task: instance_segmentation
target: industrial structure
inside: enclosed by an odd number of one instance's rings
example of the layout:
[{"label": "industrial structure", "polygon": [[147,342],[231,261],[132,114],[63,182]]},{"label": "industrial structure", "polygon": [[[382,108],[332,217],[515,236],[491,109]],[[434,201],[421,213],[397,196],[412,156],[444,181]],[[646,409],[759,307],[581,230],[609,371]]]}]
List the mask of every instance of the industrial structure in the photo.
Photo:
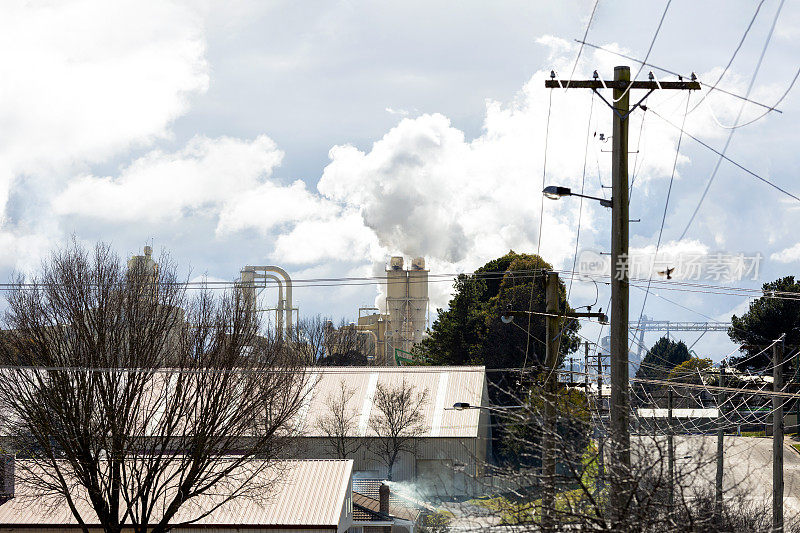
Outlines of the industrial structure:
[{"label": "industrial structure", "polygon": [[366,350],[367,359],[379,365],[395,365],[404,360],[410,360],[413,346],[421,341],[427,329],[429,300],[428,293],[428,271],[425,267],[425,259],[421,257],[412,260],[410,269],[404,269],[404,258],[399,256],[393,256],[390,260],[386,273],[386,281],[385,314],[377,307],[359,307],[357,323],[350,326],[367,336]]},{"label": "industrial structure", "polygon": [[391,351],[389,355],[391,361],[395,361],[395,349],[409,354],[414,345],[420,343],[427,328],[428,300],[428,275],[429,271],[425,269],[425,259],[421,257],[413,258],[410,269],[403,269],[404,263],[403,257],[395,256],[390,259],[390,264],[386,271],[387,278],[386,297],[386,313],[388,317],[388,324],[386,330],[386,348]]},{"label": "industrial structure", "polygon": [[144,246],[143,251],[144,255],[133,255],[127,262],[128,271],[140,271],[140,269],[146,272],[153,277],[153,280],[156,280],[158,276],[159,266],[152,257],[152,246]]},{"label": "industrial structure", "polygon": [[[286,271],[280,267],[272,265],[266,266],[255,266],[247,265],[240,272],[240,279],[237,283],[237,288],[240,292],[243,302],[255,312],[260,311],[276,311],[276,330],[279,337],[293,329],[293,313],[299,310],[292,305],[292,280]],[[277,284],[278,292],[278,300],[275,308],[257,309],[257,295],[267,287],[268,279]]]},{"label": "industrial structure", "polygon": [[699,336],[689,347],[690,350],[708,331],[721,331],[726,332],[731,326],[731,322],[680,322],[661,320],[654,320],[643,314],[640,322],[636,325],[631,322],[628,327],[634,332],[634,336],[638,333],[638,341],[634,341],[638,344],[637,357],[638,361],[641,362],[642,354],[646,349],[644,339],[644,335],[646,331],[658,331],[665,332],[668,338],[671,331],[691,331],[700,332]]}]

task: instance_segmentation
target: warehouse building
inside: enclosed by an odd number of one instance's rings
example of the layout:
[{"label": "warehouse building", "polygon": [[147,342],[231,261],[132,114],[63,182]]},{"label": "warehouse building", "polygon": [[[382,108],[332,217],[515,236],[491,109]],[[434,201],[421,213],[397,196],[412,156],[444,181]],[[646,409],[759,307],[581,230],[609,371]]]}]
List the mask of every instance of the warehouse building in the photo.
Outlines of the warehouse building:
[{"label": "warehouse building", "polygon": [[[171,531],[177,533],[187,533],[199,530],[206,532],[277,533],[345,533],[353,524],[352,460],[304,460],[300,461],[274,461],[259,473],[252,485],[271,486],[268,494],[261,498],[239,497],[223,503],[209,514],[190,524],[179,525],[192,520],[220,503],[220,495],[211,490],[207,495],[198,496],[182,506],[172,523],[177,525]],[[24,531],[51,532],[82,531],[65,500],[52,497],[43,497],[25,481],[24,473],[37,466],[18,460],[12,493],[0,501],[0,533]],[[87,497],[76,490],[73,497],[80,514],[91,531],[103,531]],[[129,528],[122,531],[133,531]]]},{"label": "warehouse building", "polygon": [[[414,437],[414,451],[401,453],[393,468],[393,481],[413,481],[420,490],[443,497],[475,494],[490,452],[491,437],[488,411],[478,407],[488,405],[488,392],[484,367],[331,367],[310,369],[309,390],[304,404],[299,411],[295,425],[299,432],[300,453],[307,458],[336,458],[327,433],[321,428],[322,422],[331,412],[331,402],[341,398],[342,390],[349,392],[345,411],[350,423],[347,427],[347,437],[363,444],[352,457],[354,461],[354,478],[387,479],[388,467],[373,451],[375,441],[386,436],[376,435],[369,421],[380,414],[374,404],[375,393],[379,387],[390,388],[411,384],[416,392],[426,391],[427,399],[421,410],[421,430]],[[455,403],[470,404],[473,408],[462,410],[452,408]]]}]

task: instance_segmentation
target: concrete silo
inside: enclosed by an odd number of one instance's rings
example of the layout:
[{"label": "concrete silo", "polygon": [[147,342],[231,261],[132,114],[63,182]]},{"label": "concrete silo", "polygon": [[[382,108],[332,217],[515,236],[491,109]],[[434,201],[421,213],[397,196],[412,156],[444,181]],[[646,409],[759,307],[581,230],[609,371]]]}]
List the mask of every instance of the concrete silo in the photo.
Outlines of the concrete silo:
[{"label": "concrete silo", "polygon": [[428,300],[428,270],[425,269],[425,259],[421,257],[413,259],[411,268],[408,272],[408,291],[409,297],[408,301],[412,330],[412,339],[415,344],[421,342],[423,336],[427,328]]},{"label": "concrete silo", "polygon": [[427,327],[428,293],[428,272],[425,268],[424,258],[416,258],[412,261],[411,270],[404,270],[404,261],[402,257],[396,256],[390,259],[389,267],[386,271],[387,275],[387,285],[386,308],[388,319],[386,355],[390,364],[395,364],[394,350],[398,349],[409,353],[414,345],[421,341]]},{"label": "concrete silo", "polygon": [[137,280],[137,283],[141,283],[144,294],[149,294],[151,298],[155,298],[159,288],[159,265],[152,257],[152,246],[144,246],[144,255],[134,255],[127,261],[127,274],[129,278]]}]

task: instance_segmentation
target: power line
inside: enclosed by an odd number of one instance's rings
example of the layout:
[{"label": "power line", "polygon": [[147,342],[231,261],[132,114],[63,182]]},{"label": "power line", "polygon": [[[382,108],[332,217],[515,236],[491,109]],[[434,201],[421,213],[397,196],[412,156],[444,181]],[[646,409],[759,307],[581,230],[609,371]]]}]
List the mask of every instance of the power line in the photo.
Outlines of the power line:
[{"label": "power line", "polygon": [[[642,64],[663,72],[673,75],[680,78],[689,78],[690,76],[678,73],[674,71],[652,64],[622,53],[597,45],[587,42],[582,42],[587,46]],[[782,113],[780,109],[750,99],[723,89],[715,85],[710,84],[697,80],[704,87],[712,88],[717,91],[761,107],[771,111]],[[575,39],[575,41],[581,43],[582,41]]]},{"label": "power line", "polygon": [[702,96],[700,101],[696,104],[689,113],[694,112],[716,88],[716,86],[720,83],[735,59],[755,21],[759,12],[765,1],[766,0],[760,0],[753,15],[750,20],[739,42],[727,64],[713,86]]},{"label": "power line", "polygon": [[614,103],[625,97],[633,85],[633,82],[637,79],[644,67],[646,62],[649,58],[664,21],[672,0],[668,0],[663,11],[657,27],[652,38],[644,59],[635,75],[628,86],[617,99],[611,99]]},{"label": "power line", "polygon": [[567,301],[570,296],[574,278],[574,272],[576,267],[581,228],[583,211],[583,195],[585,191],[585,186],[587,163],[590,139],[591,125],[594,102],[594,92],[591,92],[590,110],[587,127],[587,131],[583,165],[581,187],[581,195],[579,198],[579,214],[576,234],[574,255],[572,268],[573,272],[570,276],[570,281],[567,293]]},{"label": "power line", "polygon": [[[651,279],[651,283],[663,290],[745,297],[760,297],[793,301],[800,300],[800,293],[785,291],[768,291],[764,294],[763,289],[681,281],[677,279],[667,280]],[[464,273],[430,274],[430,277],[441,279],[413,280],[408,283],[433,283],[450,282],[462,275],[482,280],[502,279],[509,272],[521,280],[534,279],[546,272],[555,272],[566,275],[577,274],[587,279],[576,278],[577,281],[597,283],[596,279],[607,285],[610,274],[589,273],[564,269],[529,269],[531,270]],[[322,278],[293,281],[293,288],[387,285],[395,282],[389,281],[384,277],[345,277],[343,278]],[[242,288],[242,281],[211,281],[209,282],[160,282],[152,285],[168,285],[185,287],[189,289],[219,289]],[[40,290],[52,285],[44,283],[0,283],[0,291],[33,290]],[[648,278],[632,278],[630,282],[633,287],[641,288],[637,283],[648,283]],[[272,286],[275,282],[267,281],[263,284],[254,285],[257,289]]]},{"label": "power line", "polygon": [[[736,129],[731,129],[719,158],[707,183],[699,201],[678,240],[682,240],[688,231],[701,207],[714,180],[729,146]],[[777,10],[762,50],[747,89],[746,97],[749,97],[756,80],[776,25],[785,0],[781,0]],[[743,102],[740,107],[734,125],[737,126],[743,113],[745,104]]]},{"label": "power line", "polygon": [[[727,129],[736,129],[750,125],[756,122],[768,114],[770,111],[766,111],[747,122],[740,124],[735,124],[732,126],[726,126],[720,123],[713,111],[709,103],[706,104],[712,117],[720,128]],[[800,75],[800,68],[798,68],[792,80],[787,88],[778,100],[775,105],[777,105],[782,102],[789,93]]]},{"label": "power line", "polygon": [[[588,35],[589,30],[599,3],[599,0],[595,0],[591,13],[584,32],[583,40],[585,41]],[[576,69],[584,47],[581,43],[571,72],[570,79],[573,76]],[[569,88],[569,79],[566,85],[565,90]]]},{"label": "power line", "polygon": [[[660,248],[666,216],[668,209],[673,184],[678,160],[680,152],[680,148],[683,134],[681,130],[677,143],[674,160],[663,212],[654,257],[655,262]],[[641,324],[642,317],[646,306],[647,300],[650,290],[652,279],[652,271],[648,280],[647,289],[644,296],[639,318],[637,323]],[[681,129],[683,129],[686,120],[691,93],[691,91],[687,94],[686,107],[684,114]]]},{"label": "power line", "polygon": [[745,167],[701,140],[684,129],[675,124],[661,115],[651,107],[649,109],[658,117],[668,124],[681,131],[688,137],[708,149],[735,166],[752,176],[795,200],[800,201],[800,197],[784,189],[776,184]]}]

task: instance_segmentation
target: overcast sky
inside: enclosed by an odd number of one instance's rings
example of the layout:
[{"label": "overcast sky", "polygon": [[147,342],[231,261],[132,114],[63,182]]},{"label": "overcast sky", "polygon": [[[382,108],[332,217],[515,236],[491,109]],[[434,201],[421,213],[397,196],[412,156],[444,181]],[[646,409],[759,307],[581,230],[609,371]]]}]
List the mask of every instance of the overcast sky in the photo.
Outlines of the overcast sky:
[{"label": "overcast sky", "polygon": [[[542,85],[552,69],[566,80],[573,68],[595,0],[470,2],[262,1],[87,1],[5,2],[0,9],[0,120],[4,134],[0,139],[0,276],[35,269],[42,257],[74,236],[87,243],[108,241],[125,257],[150,244],[166,251],[194,277],[233,281],[244,264],[277,264],[297,279],[359,277],[381,273],[389,255],[426,256],[432,274],[467,272],[508,251],[537,252],[559,269],[572,270],[579,226],[578,258],[609,250],[610,213],[600,206],[571,199],[540,203],[546,152],[546,183],[564,185],[598,196],[609,195],[610,143],[598,139],[611,133],[609,109],[588,90],[548,91]],[[716,165],[716,154],[683,136],[659,251],[674,262],[688,257],[761,256],[758,270],[741,279],[699,279],[698,283],[748,288],[798,271],[800,203],[727,162],[722,163],[694,222],[680,239]],[[652,64],[714,84],[731,58],[759,2],[673,0],[648,59]],[[655,114],[680,125],[687,105],[686,92],[662,91],[647,99],[648,111],[637,110],[631,118],[631,168],[636,168],[631,206],[631,246],[640,254],[654,254],[675,159],[679,132]],[[726,155],[754,173],[799,196],[800,136],[797,126],[800,90],[796,86],[771,114],[734,131]],[[646,55],[667,2],[599,0],[587,41],[640,58]],[[785,2],[749,94],[752,99],[772,106],[787,89],[799,67],[800,4]],[[691,96],[685,130],[716,149],[722,149],[740,112],[740,125],[760,116],[764,108],[706,89]],[[657,288],[648,296],[644,314],[661,320],[725,320],[747,308],[747,298]],[[358,307],[379,300],[379,286],[361,285],[298,288],[294,299],[302,315],[319,313],[354,320]],[[719,87],[746,95],[781,2],[765,0],[746,39]],[[573,77],[612,76],[615,64],[638,64],[585,46]],[[578,277],[572,282],[571,305],[607,306],[608,288]],[[725,334],[708,334],[694,347],[698,354],[718,359],[733,349]],[[432,308],[446,306],[452,283],[441,277],[431,285]],[[632,319],[642,311],[644,291],[632,288]],[[582,333],[596,339],[599,330],[588,324]],[[659,80],[675,77],[647,67]],[[697,333],[677,334],[693,344]]]}]

